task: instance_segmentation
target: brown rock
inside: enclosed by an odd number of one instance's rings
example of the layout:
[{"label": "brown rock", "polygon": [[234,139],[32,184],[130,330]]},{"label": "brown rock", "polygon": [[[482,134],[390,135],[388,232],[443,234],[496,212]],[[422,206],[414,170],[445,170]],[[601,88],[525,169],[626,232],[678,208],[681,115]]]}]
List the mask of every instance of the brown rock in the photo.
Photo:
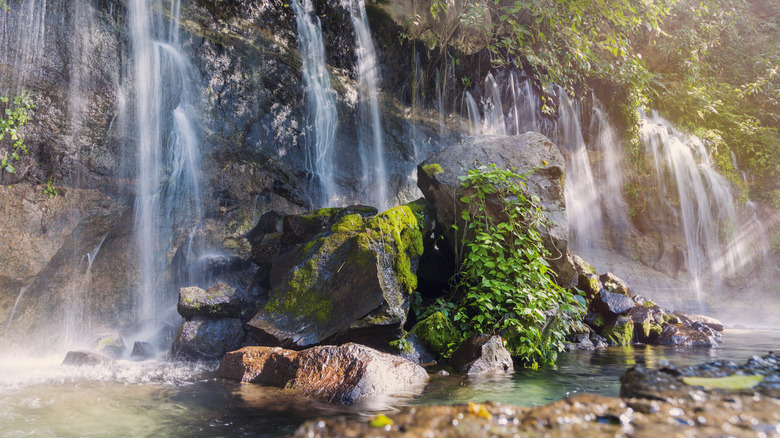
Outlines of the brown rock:
[{"label": "brown rock", "polygon": [[277,347],[247,347],[226,354],[218,370],[219,377],[272,386],[296,389],[308,396],[325,402],[348,404],[373,396],[401,393],[422,388],[428,374],[423,368],[401,357],[383,353],[361,345],[351,343],[340,346],[321,346],[302,351],[287,350]]}]

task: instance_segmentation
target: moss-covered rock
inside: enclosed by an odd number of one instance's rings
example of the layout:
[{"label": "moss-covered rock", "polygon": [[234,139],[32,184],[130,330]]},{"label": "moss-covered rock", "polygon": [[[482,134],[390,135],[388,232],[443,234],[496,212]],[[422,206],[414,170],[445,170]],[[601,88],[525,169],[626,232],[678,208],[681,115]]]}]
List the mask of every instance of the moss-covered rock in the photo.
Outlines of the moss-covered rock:
[{"label": "moss-covered rock", "polygon": [[572,259],[577,275],[577,288],[585,293],[585,297],[588,303],[596,296],[603,287],[598,274],[595,268],[576,255],[572,255]]},{"label": "moss-covered rock", "polygon": [[620,316],[613,322],[606,324],[601,333],[602,336],[606,338],[610,345],[627,345],[632,343],[634,336],[634,322],[629,318],[624,316]]},{"label": "moss-covered rock", "polygon": [[412,328],[411,333],[415,334],[422,342],[423,344],[439,357],[447,357],[460,340],[459,333],[445,315],[440,312],[436,312],[427,318],[419,322]]},{"label": "moss-covered rock", "polygon": [[[288,346],[303,347],[320,343],[336,335],[341,342],[349,340],[348,332],[382,327],[393,332],[387,340],[397,338],[397,332],[406,320],[409,294],[417,287],[416,271],[418,260],[423,251],[420,218],[409,206],[399,206],[369,218],[372,210],[362,207],[350,207],[343,209],[323,209],[284,220],[285,226],[281,239],[288,243],[299,242],[273,262],[270,280],[271,289],[268,301],[249,323],[255,336],[263,342]],[[328,228],[305,241],[300,241],[301,237],[324,226],[328,223]],[[293,237],[285,236],[289,230]]]},{"label": "moss-covered rock", "polygon": [[197,287],[187,287],[179,289],[179,300],[177,306],[177,310],[180,315],[186,319],[190,319],[196,316],[219,317],[238,317],[241,313],[241,293],[235,288],[223,283],[218,283],[207,290]]}]

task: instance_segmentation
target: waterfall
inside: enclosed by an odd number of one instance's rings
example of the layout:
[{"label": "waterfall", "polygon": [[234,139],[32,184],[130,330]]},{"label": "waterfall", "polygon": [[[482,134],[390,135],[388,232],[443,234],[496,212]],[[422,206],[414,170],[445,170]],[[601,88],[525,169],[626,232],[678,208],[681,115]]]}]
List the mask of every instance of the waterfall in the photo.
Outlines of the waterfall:
[{"label": "waterfall", "polygon": [[512,94],[512,107],[510,111],[510,115],[514,125],[514,133],[519,135],[529,131],[540,131],[539,120],[535,93],[530,80],[525,80],[521,85],[516,73],[513,70],[510,74],[510,83]]},{"label": "waterfall", "polygon": [[167,264],[166,256],[176,236],[174,232],[201,221],[202,205],[200,182],[200,164],[197,125],[195,114],[195,93],[192,88],[193,70],[180,45],[178,17],[181,0],[172,0],[170,4],[170,20],[167,27],[160,14],[154,12],[162,6],[149,0],[133,0],[129,2],[129,25],[132,41],[135,87],[135,124],[137,151],[135,223],[140,269],[140,282],[137,299],[139,320],[152,322],[163,321],[171,323],[179,320],[175,312],[176,295],[164,291],[164,271]]},{"label": "waterfall", "polygon": [[7,337],[13,322],[13,318],[20,302],[27,291],[30,285],[31,284],[27,284],[27,285],[21,288],[19,294],[15,300],[14,305],[10,314],[7,322],[5,331],[4,336]]},{"label": "waterfall", "polygon": [[[108,234],[105,234],[94,248],[80,258],[76,268],[76,272],[73,278],[73,283],[70,288],[69,295],[65,304],[64,321],[64,339],[66,346],[73,347],[77,341],[83,340],[92,330],[90,314],[91,305],[89,285],[92,277],[92,266]],[[86,267],[83,266],[86,261]],[[80,272],[84,270],[83,274]]]},{"label": "waterfall", "polygon": [[45,72],[41,66],[47,44],[47,20],[51,19],[47,14],[47,0],[24,0],[19,4],[13,6],[13,10],[8,12],[0,8],[0,63],[13,67],[14,72],[9,83],[0,84],[0,96],[20,94],[28,81],[42,76]]},{"label": "waterfall", "polygon": [[357,67],[360,85],[359,112],[360,117],[359,124],[360,142],[361,148],[360,153],[365,177],[364,184],[366,201],[375,206],[381,211],[389,207],[390,203],[387,186],[386,166],[384,156],[383,131],[379,106],[378,85],[379,80],[376,56],[363,0],[342,0],[343,6],[349,10],[356,37]]},{"label": "waterfall", "polygon": [[570,245],[577,251],[592,249],[597,244],[597,240],[603,233],[603,226],[599,192],[597,188],[579,119],[579,112],[574,103],[569,99],[564,90],[559,88],[559,126],[560,136],[558,144],[566,160],[565,196],[570,233]]},{"label": "waterfall", "polygon": [[464,91],[463,104],[466,108],[466,112],[468,119],[468,132],[472,135],[476,135],[480,133],[481,126],[480,119],[480,113],[476,101],[472,95],[469,91]]},{"label": "waterfall", "polygon": [[490,135],[507,135],[506,125],[504,120],[503,107],[500,91],[497,83],[493,75],[489,73],[486,78],[484,87],[485,91],[483,98],[484,115],[483,126],[483,133]]},{"label": "waterfall", "polygon": [[292,2],[296,17],[299,44],[302,60],[302,68],[307,108],[306,117],[306,143],[307,147],[306,168],[315,182],[314,207],[324,207],[335,204],[337,200],[337,188],[334,175],[334,146],[336,133],[338,126],[338,118],[335,99],[325,58],[325,52],[320,21],[314,14],[314,8],[311,0],[296,0]]},{"label": "waterfall", "polygon": [[667,121],[654,114],[649,117],[642,116],[641,137],[653,158],[658,184],[666,196],[674,196],[678,199],[680,216],[687,249],[687,265],[699,303],[703,303],[703,290],[704,282],[718,283],[717,273],[712,269],[717,267],[720,273],[733,272],[738,263],[736,252],[721,250],[721,233],[725,237],[737,223],[736,204],[732,186],[715,168],[702,141],[695,136],[687,135],[677,130]]}]

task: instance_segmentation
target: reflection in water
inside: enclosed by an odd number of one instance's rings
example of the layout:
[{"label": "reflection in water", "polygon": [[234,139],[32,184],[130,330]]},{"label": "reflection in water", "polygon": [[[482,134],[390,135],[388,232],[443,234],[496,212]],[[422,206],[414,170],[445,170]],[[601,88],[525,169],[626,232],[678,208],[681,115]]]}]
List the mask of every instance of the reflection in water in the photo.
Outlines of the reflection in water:
[{"label": "reflection in water", "polygon": [[216,364],[197,364],[147,361],[143,362],[120,361],[113,365],[90,367],[59,366],[62,356],[24,360],[17,355],[0,356],[0,430],[3,436],[184,436],[190,437],[223,436],[278,436],[290,434],[305,420],[319,417],[339,415],[363,417],[409,404],[447,404],[490,400],[519,405],[536,405],[548,403],[578,392],[587,392],[616,396],[619,391],[619,377],[625,369],[636,364],[657,368],[667,362],[679,367],[717,359],[743,362],[751,356],[775,350],[780,343],[780,331],[726,331],[722,348],[677,348],[642,346],[631,346],[562,354],[554,369],[530,370],[519,369],[515,374],[474,378],[432,375],[423,394],[413,397],[386,398],[350,406],[333,406],[307,399],[291,391],[223,380],[215,377]]}]

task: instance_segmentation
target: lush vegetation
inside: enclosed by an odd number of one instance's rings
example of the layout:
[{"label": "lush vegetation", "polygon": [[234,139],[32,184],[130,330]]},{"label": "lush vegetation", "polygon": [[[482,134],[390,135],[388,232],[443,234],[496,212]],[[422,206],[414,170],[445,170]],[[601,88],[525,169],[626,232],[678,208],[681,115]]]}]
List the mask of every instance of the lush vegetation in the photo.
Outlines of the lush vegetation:
[{"label": "lush vegetation", "polygon": [[[545,259],[550,256],[543,245],[538,229],[544,218],[538,199],[525,193],[525,176],[512,171],[491,166],[472,170],[463,179],[464,194],[460,200],[465,206],[459,231],[463,235],[460,271],[454,280],[454,295],[427,309],[429,313],[439,311],[450,319],[463,338],[474,333],[501,334],[508,341],[510,352],[528,365],[534,367],[541,363],[552,363],[562,347],[564,336],[580,316],[581,300],[555,283],[555,276]],[[497,203],[502,207],[499,215],[489,213],[488,203]]]},{"label": "lush vegetation", "polygon": [[24,127],[28,121],[29,113],[32,107],[32,102],[28,92],[11,98],[7,97],[0,97],[0,169],[6,172],[13,173],[15,170],[13,162],[20,159],[21,155],[27,154],[27,149],[24,143]]}]

